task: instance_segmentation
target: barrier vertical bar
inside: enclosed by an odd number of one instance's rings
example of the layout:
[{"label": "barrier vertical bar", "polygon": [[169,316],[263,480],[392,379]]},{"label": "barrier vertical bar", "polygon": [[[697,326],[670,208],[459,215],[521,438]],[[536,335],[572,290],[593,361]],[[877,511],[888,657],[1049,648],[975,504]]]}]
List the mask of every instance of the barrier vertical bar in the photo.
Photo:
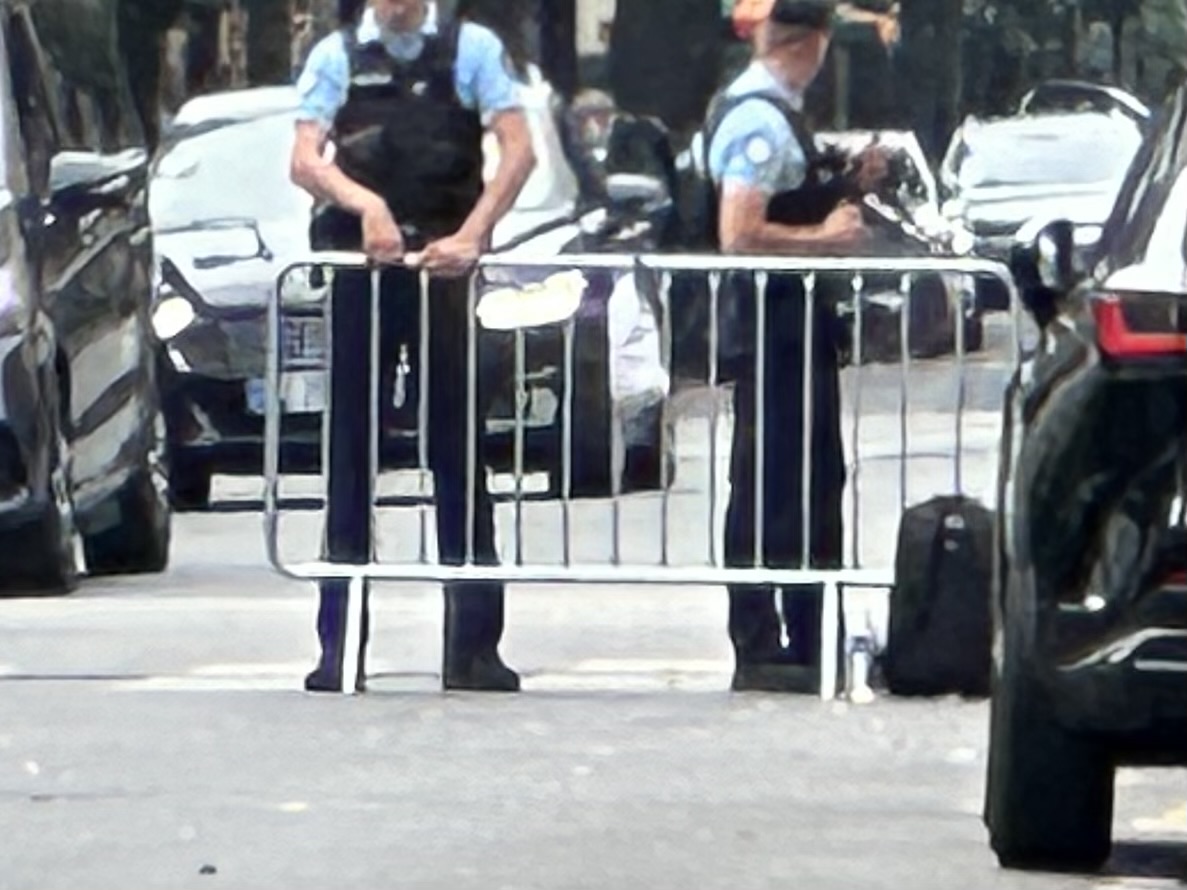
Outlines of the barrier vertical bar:
[{"label": "barrier vertical bar", "polygon": [[575,348],[574,344],[575,330],[575,317],[565,321],[563,329],[563,365],[561,419],[561,465],[562,479],[561,483],[562,525],[563,538],[562,547],[563,565],[570,566],[572,561],[571,544],[572,531],[571,516],[572,454],[573,443],[572,426],[574,387]]},{"label": "barrier vertical bar", "polygon": [[812,467],[814,411],[814,355],[815,335],[816,275],[813,271],[804,277],[804,303],[802,407],[801,500],[801,541],[802,547],[800,568],[808,568],[811,564],[811,537],[813,495],[812,490]]},{"label": "barrier vertical bar", "polygon": [[427,544],[428,536],[426,479],[428,475],[428,450],[430,446],[429,407],[432,382],[431,378],[430,301],[430,275],[423,269],[418,272],[419,295],[419,333],[417,403],[418,499],[418,513],[419,535],[418,559],[422,565],[428,562]]},{"label": "barrier vertical bar", "polygon": [[[265,524],[266,541],[273,564],[279,564],[279,503],[280,401],[279,397],[280,381],[280,306],[284,280],[280,278],[267,308],[266,376],[265,397],[264,490]],[[327,399],[323,415],[328,415],[329,398]],[[323,467],[329,466],[323,455]]]},{"label": "barrier vertical bar", "polygon": [[[332,278],[325,302],[325,379],[326,397],[322,412],[320,446],[322,476],[321,481],[323,500],[328,512],[329,495],[330,449],[333,402],[333,384],[334,362],[333,335],[335,327],[335,317]],[[281,346],[279,339],[276,347]]]},{"label": "barrier vertical bar", "polygon": [[475,519],[476,511],[475,496],[477,481],[478,438],[481,429],[477,406],[477,273],[470,273],[467,284],[467,307],[466,314],[467,336],[467,362],[466,389],[467,415],[466,419],[467,437],[466,443],[465,554],[465,565],[473,564],[475,549]]},{"label": "barrier vertical bar", "polygon": [[899,406],[900,450],[899,462],[900,474],[900,515],[905,510],[907,502],[907,469],[909,378],[910,357],[909,338],[910,334],[911,278],[909,273],[903,273],[900,279],[900,295],[902,299],[902,307],[900,317],[900,402]]},{"label": "barrier vertical bar", "polygon": [[380,423],[380,378],[381,374],[380,357],[380,328],[381,268],[372,268],[371,279],[369,344],[369,383],[368,438],[367,532],[366,536],[368,561],[375,560],[376,540],[375,502],[377,496],[379,468],[379,444],[382,434]]},{"label": "barrier vertical bar", "polygon": [[709,341],[708,350],[709,372],[709,384],[711,401],[709,421],[709,520],[708,525],[709,547],[709,565],[719,567],[716,530],[718,482],[717,473],[717,434],[720,410],[717,391],[719,372],[719,305],[722,274],[717,271],[709,272]]},{"label": "barrier vertical bar", "polygon": [[827,581],[822,584],[821,634],[820,689],[820,700],[830,701],[835,698],[839,666],[838,651],[841,641],[840,610],[841,606],[839,582]]},{"label": "barrier vertical bar", "polygon": [[[669,418],[668,407],[669,399],[665,397],[660,402],[660,455],[659,459],[661,494],[661,565],[666,566],[670,564],[669,546],[670,524],[670,492],[668,483],[669,469]],[[661,274],[659,283],[661,322],[661,364],[670,376],[672,363],[671,286],[672,276],[670,271],[666,270]],[[636,283],[641,279],[644,273],[644,268],[636,257]]]},{"label": "barrier vertical bar", "polygon": [[966,400],[966,385],[967,361],[965,339],[965,318],[964,295],[962,291],[957,291],[958,304],[955,309],[955,345],[957,356],[957,376],[954,465],[954,493],[963,494],[963,423]]},{"label": "barrier vertical bar", "polygon": [[610,475],[612,506],[612,553],[611,560],[614,565],[621,565],[621,486],[623,461],[622,416],[618,402],[611,397],[610,414],[610,430],[611,438],[610,461]]},{"label": "barrier vertical bar", "polygon": [[765,457],[766,369],[767,286],[769,279],[768,273],[759,269],[753,277],[756,299],[756,411],[754,505],[754,524],[755,534],[754,549],[755,567],[765,566]]},{"label": "barrier vertical bar", "polygon": [[863,340],[864,336],[864,277],[858,272],[853,278],[851,284],[854,307],[853,353],[854,381],[852,423],[852,459],[850,477],[852,504],[851,518],[852,562],[855,568],[860,567],[861,560],[860,503],[861,449],[860,435],[864,372]]},{"label": "barrier vertical bar", "polygon": [[526,363],[524,333],[522,327],[516,327],[514,331],[515,367],[513,388],[514,410],[514,490],[515,494],[514,515],[515,539],[515,559],[517,565],[523,565],[523,486],[524,464],[524,404],[526,397]]}]

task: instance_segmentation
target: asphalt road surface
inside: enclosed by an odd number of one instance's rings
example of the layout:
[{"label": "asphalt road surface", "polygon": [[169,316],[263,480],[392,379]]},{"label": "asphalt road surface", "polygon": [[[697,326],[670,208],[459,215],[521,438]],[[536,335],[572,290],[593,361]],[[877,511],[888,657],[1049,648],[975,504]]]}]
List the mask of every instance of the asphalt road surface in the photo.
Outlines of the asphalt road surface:
[{"label": "asphalt road surface", "polygon": [[[306,696],[299,685],[314,656],[314,595],[309,585],[283,579],[266,567],[259,513],[237,510],[177,517],[173,565],[165,576],[91,581],[71,598],[0,600],[0,890],[72,888],[309,887],[500,888],[837,888],[1157,888],[1178,886],[1187,876],[1187,803],[1182,770],[1121,771],[1114,857],[1102,876],[1030,875],[998,870],[979,819],[985,762],[987,708],[984,702],[877,700],[868,704],[730,692],[725,593],[718,589],[512,587],[504,654],[524,675],[524,694],[508,697],[440,693],[441,602],[432,585],[381,586],[375,597],[370,693],[362,697]],[[867,368],[859,543],[868,565],[886,565],[900,502],[896,370]],[[681,401],[679,485],[670,510],[677,559],[706,560],[709,396]],[[950,373],[942,361],[913,370],[908,501],[947,487]],[[974,361],[964,481],[975,494],[992,490],[994,426],[1005,366],[992,352]],[[638,498],[622,510],[624,556],[643,559],[659,501]],[[531,504],[523,524],[540,560],[556,545],[556,504]],[[285,552],[306,559],[316,552],[317,517],[298,514],[285,523]],[[592,560],[607,551],[608,507],[593,504],[576,540]],[[383,542],[396,557],[418,527],[415,513],[383,517]],[[219,479],[220,498],[254,497],[257,481]],[[878,623],[877,594],[848,607]],[[505,506],[502,543],[513,548]],[[390,479],[394,490],[415,480]]]}]

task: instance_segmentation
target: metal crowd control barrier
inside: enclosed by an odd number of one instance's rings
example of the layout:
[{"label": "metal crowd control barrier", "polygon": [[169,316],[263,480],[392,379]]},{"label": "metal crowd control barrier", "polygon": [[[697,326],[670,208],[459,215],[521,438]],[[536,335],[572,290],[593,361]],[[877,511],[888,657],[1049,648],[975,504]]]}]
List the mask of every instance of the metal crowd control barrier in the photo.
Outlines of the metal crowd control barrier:
[{"label": "metal crowd control barrier", "polygon": [[[281,274],[268,310],[268,338],[265,461],[265,533],[269,561],[284,576],[307,580],[341,579],[348,582],[348,627],[343,689],[353,690],[354,650],[367,581],[489,581],[586,585],[821,585],[823,592],[821,633],[820,696],[833,699],[836,689],[842,594],[845,588],[891,588],[894,578],[890,568],[862,568],[858,544],[861,454],[857,452],[862,413],[864,278],[873,274],[897,276],[900,299],[900,508],[906,505],[910,400],[909,373],[912,276],[929,273],[995,279],[1008,295],[1012,333],[1012,365],[1017,366],[1021,350],[1020,302],[1008,268],[997,262],[968,258],[717,256],[661,254],[633,255],[581,254],[532,257],[489,255],[479,261],[480,270],[515,270],[649,273],[659,276],[664,359],[671,358],[672,308],[669,291],[673,273],[701,274],[707,278],[709,294],[709,387],[720,383],[718,311],[725,273],[750,273],[759,295],[755,344],[757,368],[765,367],[766,284],[773,273],[799,273],[805,283],[805,313],[812,318],[817,298],[816,276],[828,273],[852,275],[855,387],[852,412],[853,454],[847,455],[852,501],[852,554],[844,568],[826,570],[808,567],[812,531],[809,498],[802,499],[803,557],[797,568],[731,567],[724,565],[714,531],[717,512],[717,408],[710,416],[707,559],[701,565],[674,565],[669,558],[670,519],[668,486],[663,485],[658,564],[639,564],[621,559],[620,532],[621,479],[614,474],[610,491],[613,539],[610,560],[604,564],[575,561],[570,550],[574,526],[571,491],[574,373],[573,318],[555,322],[563,337],[565,396],[559,409],[562,428],[560,505],[564,552],[557,564],[526,561],[523,556],[524,341],[524,328],[515,329],[515,425],[514,562],[495,566],[474,564],[474,485],[466,486],[466,557],[462,565],[442,565],[429,561],[424,500],[421,504],[419,558],[415,562],[348,564],[319,559],[290,563],[283,560],[279,541],[283,375],[287,367],[282,347],[283,287],[290,274],[299,268],[366,269],[371,271],[371,493],[380,470],[378,454],[380,269],[359,253],[319,252],[291,263]],[[478,472],[475,434],[479,290],[475,274],[469,281],[467,352],[467,482]],[[955,319],[956,397],[952,483],[956,492],[963,492],[962,453],[967,380],[963,305],[951,307]],[[416,441],[422,495],[427,471],[428,349],[427,276],[420,274],[421,370]],[[806,493],[813,471],[811,464],[813,336],[804,337],[804,402],[802,488]],[[756,480],[764,479],[763,386],[757,386]],[[763,565],[763,492],[758,484],[755,501],[755,566]],[[376,506],[374,496],[359,519],[373,529]],[[612,424],[612,453],[622,456],[621,429]],[[667,464],[669,427],[664,422],[660,455]],[[330,408],[328,390],[322,428],[327,429]],[[327,349],[327,374],[332,373],[333,349]]]}]

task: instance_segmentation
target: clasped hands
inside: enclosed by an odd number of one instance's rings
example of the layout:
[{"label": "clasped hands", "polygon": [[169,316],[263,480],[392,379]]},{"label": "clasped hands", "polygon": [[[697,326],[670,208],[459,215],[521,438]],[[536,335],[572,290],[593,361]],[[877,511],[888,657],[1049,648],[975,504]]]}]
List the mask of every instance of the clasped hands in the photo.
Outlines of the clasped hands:
[{"label": "clasped hands", "polygon": [[407,267],[423,270],[437,277],[459,277],[467,275],[474,267],[482,254],[484,245],[481,239],[460,232],[431,242],[420,252],[407,252],[402,234],[386,202],[377,201],[367,206],[361,216],[364,252],[374,261],[384,263],[402,262]]}]

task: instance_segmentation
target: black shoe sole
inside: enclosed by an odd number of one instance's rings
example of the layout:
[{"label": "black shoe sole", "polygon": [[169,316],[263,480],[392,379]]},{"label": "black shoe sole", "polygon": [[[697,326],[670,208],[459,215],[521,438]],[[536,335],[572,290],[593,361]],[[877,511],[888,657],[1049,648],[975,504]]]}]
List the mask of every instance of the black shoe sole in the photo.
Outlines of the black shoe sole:
[{"label": "black shoe sole", "polygon": [[[342,678],[318,671],[314,671],[305,677],[304,686],[305,691],[311,693],[328,693],[343,694]],[[362,693],[366,691],[366,679],[361,675],[356,678],[355,687],[355,693]]]},{"label": "black shoe sole", "polygon": [[815,695],[820,691],[820,671],[814,667],[786,665],[760,665],[742,667],[736,670],[731,683],[731,690],[737,692],[751,691]]}]

